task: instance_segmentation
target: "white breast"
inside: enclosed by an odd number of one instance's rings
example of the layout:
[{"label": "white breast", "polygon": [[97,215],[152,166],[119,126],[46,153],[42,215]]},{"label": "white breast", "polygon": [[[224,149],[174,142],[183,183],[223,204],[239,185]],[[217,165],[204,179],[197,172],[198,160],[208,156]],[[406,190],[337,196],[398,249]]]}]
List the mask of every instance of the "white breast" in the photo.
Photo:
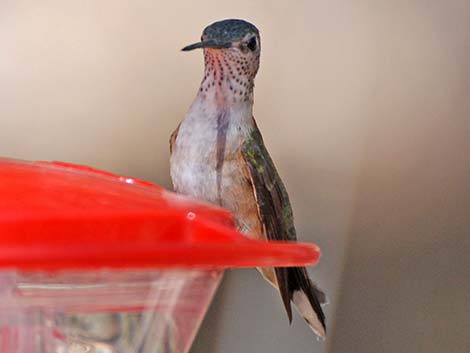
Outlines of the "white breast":
[{"label": "white breast", "polygon": [[[227,160],[232,155],[238,152],[252,124],[251,120],[251,106],[244,105],[228,106],[218,106],[211,100],[199,95],[193,104],[180,126],[170,161],[170,172],[174,188],[176,192],[213,203],[217,203],[218,196],[217,191],[216,151],[217,147],[217,119],[222,114],[228,114],[229,125],[227,131],[225,153]],[[224,179],[225,183],[230,181]]]}]

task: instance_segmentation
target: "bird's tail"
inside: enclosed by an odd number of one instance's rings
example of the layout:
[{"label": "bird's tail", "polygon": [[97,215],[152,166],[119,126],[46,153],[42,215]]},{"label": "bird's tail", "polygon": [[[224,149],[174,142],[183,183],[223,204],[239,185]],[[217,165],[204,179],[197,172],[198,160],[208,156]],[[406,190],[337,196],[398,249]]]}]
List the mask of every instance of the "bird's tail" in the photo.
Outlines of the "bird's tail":
[{"label": "bird's tail", "polygon": [[[276,272],[279,270],[284,271],[287,286],[290,299],[294,304],[298,312],[300,313],[311,328],[318,336],[325,337],[326,333],[326,329],[325,316],[321,307],[321,304],[326,304],[326,295],[311,281],[305,268],[295,267],[290,268],[277,268]],[[291,316],[288,309],[289,320]]]}]

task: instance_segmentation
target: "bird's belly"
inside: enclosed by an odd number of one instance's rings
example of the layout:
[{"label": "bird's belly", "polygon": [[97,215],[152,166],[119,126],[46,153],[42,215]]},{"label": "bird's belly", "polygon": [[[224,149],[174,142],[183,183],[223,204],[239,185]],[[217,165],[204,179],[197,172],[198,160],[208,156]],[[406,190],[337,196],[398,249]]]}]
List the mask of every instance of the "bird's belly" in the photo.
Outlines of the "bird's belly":
[{"label": "bird's belly", "polygon": [[204,115],[198,111],[198,105],[195,105],[192,112],[181,123],[170,160],[170,171],[174,189],[178,193],[185,195],[223,207],[232,212],[239,230],[248,235],[256,237],[262,237],[262,229],[252,186],[247,175],[246,164],[242,156],[242,144],[251,128],[251,122],[244,121],[240,115],[231,115],[224,145],[223,162],[221,166],[218,162],[218,134],[217,117],[220,112],[215,111],[211,114]]},{"label": "bird's belly", "polygon": [[197,199],[216,204],[217,202],[217,195],[216,168],[209,163],[197,160],[189,160],[185,158],[177,164],[172,163],[171,171],[171,175],[175,191],[178,193],[190,196]]},{"label": "bird's belly", "polygon": [[[242,170],[243,166],[232,156],[226,154],[223,164],[218,171],[217,167],[216,152],[214,147],[213,153],[207,148],[204,158],[197,157],[189,149],[184,152],[180,151],[176,151],[172,157],[171,166],[171,175],[175,191],[178,193],[190,196],[194,198],[228,208],[233,212],[237,212],[237,208],[233,206],[234,191],[244,187],[246,182]],[[193,155],[193,158],[186,158],[188,154]]]},{"label": "bird's belly", "polygon": [[208,202],[215,203],[216,199],[216,148],[217,126],[215,117],[218,111],[211,112],[206,115],[199,112],[200,104],[194,104],[195,111],[189,113],[187,117],[181,123],[170,160],[170,172],[175,192]]},{"label": "bird's belly", "polygon": [[175,151],[172,156],[171,171],[171,175],[174,187],[176,192],[223,207],[229,210],[234,216],[237,227],[241,232],[256,238],[264,239],[261,222],[260,221],[256,201],[252,187],[247,177],[243,160],[240,156],[226,157],[221,172],[222,173],[220,190],[217,184],[217,172],[215,158],[213,162],[204,161],[197,159],[180,158],[179,152]]}]

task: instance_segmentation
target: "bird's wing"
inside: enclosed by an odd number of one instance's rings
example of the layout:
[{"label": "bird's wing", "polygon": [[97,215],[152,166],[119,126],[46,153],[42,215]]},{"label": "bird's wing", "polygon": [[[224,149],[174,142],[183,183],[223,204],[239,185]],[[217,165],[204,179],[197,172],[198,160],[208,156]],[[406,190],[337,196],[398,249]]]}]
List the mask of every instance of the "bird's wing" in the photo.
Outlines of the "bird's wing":
[{"label": "bird's wing", "polygon": [[[287,192],[270,156],[266,149],[260,132],[255,125],[248,138],[243,145],[242,150],[242,154],[246,163],[254,194],[257,202],[259,217],[264,228],[264,231],[268,240],[273,240],[296,241],[296,231],[294,225],[292,210]],[[290,303],[293,294],[289,281],[288,271],[284,268],[275,268],[278,285],[289,319],[292,320],[292,311]]]},{"label": "bird's wing", "polygon": [[170,136],[169,142],[170,150],[170,155],[173,152],[174,146],[179,130],[181,123],[177,126],[177,127],[172,133]]},{"label": "bird's wing", "polygon": [[[268,240],[296,241],[296,231],[294,225],[293,214],[288,195],[283,183],[265,146],[260,132],[254,123],[254,127],[242,148],[242,155],[245,161],[257,205],[259,218],[263,226],[265,235]],[[292,311],[290,303],[292,300],[301,314],[315,332],[322,337],[326,334],[325,317],[320,304],[325,301],[325,295],[309,278],[306,269],[298,267],[284,268],[274,268],[278,287],[290,322],[292,321]]]}]

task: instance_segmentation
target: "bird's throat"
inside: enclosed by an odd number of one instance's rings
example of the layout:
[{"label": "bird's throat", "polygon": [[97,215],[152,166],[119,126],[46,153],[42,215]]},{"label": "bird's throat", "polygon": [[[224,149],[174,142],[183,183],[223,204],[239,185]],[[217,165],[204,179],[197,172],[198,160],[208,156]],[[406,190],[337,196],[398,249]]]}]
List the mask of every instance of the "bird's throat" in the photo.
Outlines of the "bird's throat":
[{"label": "bird's throat", "polygon": [[253,99],[254,79],[256,72],[250,71],[248,63],[228,52],[214,51],[216,52],[207,51],[205,54],[205,68],[204,75],[199,90],[199,94],[201,98],[211,100],[219,106],[223,106],[227,107],[235,105],[253,105]]}]

